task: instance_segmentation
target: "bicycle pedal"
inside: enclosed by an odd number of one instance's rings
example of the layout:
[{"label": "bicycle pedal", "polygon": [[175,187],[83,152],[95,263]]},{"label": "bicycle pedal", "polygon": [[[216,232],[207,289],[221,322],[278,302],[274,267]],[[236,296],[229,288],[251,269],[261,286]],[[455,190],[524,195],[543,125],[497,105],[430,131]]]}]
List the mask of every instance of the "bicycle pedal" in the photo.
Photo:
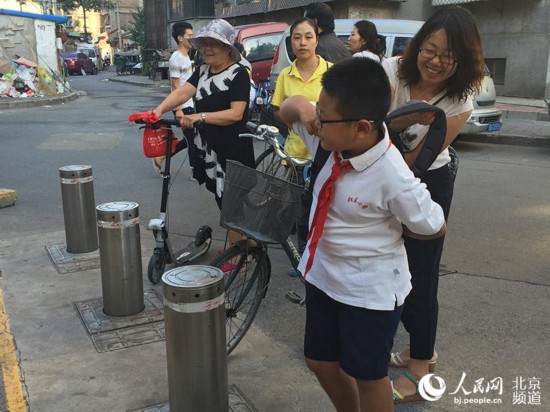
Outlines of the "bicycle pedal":
[{"label": "bicycle pedal", "polygon": [[293,303],[298,304],[301,306],[304,306],[305,302],[305,297],[304,299],[301,295],[294,291],[287,291],[285,295],[286,299]]}]

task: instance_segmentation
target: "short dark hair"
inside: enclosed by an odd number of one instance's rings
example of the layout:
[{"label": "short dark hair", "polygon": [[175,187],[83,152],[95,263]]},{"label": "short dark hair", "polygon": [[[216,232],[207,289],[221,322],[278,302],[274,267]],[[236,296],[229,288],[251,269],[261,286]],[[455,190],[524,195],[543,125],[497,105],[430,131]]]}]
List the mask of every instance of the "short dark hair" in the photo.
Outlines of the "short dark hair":
[{"label": "short dark hair", "polygon": [[186,30],[193,30],[193,28],[191,24],[185,21],[181,21],[174,23],[172,26],[172,36],[176,43],[179,44],[178,40],[178,36],[182,36],[185,35]]},{"label": "short dark hair", "polygon": [[334,31],[335,26],[334,23],[334,16],[331,8],[325,3],[314,2],[306,6],[304,16],[310,19],[318,21],[317,24],[322,31]]},{"label": "short dark hair", "polygon": [[290,27],[290,35],[292,36],[293,33],[297,26],[303,23],[307,23],[313,28],[315,33],[317,37],[319,36],[318,27],[318,26],[314,21],[307,17],[301,17],[294,21]]},{"label": "short dark hair", "polygon": [[389,110],[391,99],[391,92],[389,80],[385,71],[379,63],[371,59],[361,58],[349,58],[335,64],[326,71],[321,81],[324,92],[336,99],[336,109],[344,118],[358,118],[370,120],[374,122],[375,127],[380,127]]},{"label": "short dark hair", "polygon": [[366,43],[363,48],[363,50],[367,50],[377,55],[382,59],[386,52],[386,42],[385,37],[378,34],[377,29],[375,24],[367,20],[359,20],[354,25],[357,29],[359,35]]},{"label": "short dark hair", "polygon": [[400,62],[399,77],[409,84],[416,84],[420,79],[420,74],[417,65],[419,50],[426,39],[438,30],[444,30],[447,36],[448,48],[453,52],[457,67],[453,76],[448,79],[446,84],[447,96],[455,99],[464,100],[473,92],[479,90],[483,78],[484,64],[481,40],[474,18],[470,11],[458,6],[452,6],[436,11],[423,25],[406,48]]}]

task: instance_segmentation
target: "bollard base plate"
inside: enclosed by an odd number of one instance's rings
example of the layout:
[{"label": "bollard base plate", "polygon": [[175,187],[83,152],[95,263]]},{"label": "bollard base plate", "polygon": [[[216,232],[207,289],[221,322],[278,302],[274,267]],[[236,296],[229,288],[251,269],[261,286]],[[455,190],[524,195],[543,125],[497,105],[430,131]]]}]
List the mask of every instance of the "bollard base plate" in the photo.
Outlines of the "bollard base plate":
[{"label": "bollard base plate", "polygon": [[103,298],[98,298],[74,303],[75,308],[97,352],[102,353],[164,340],[165,339],[164,316],[162,298],[155,290],[146,290],[144,294],[145,309],[137,314],[123,317],[114,317],[106,315],[103,311]]},{"label": "bollard base plate", "polygon": [[[228,386],[229,408],[229,412],[257,412],[257,410],[251,402],[246,397],[238,387],[238,386],[234,384]],[[153,405],[147,407],[130,411],[128,412],[169,412],[170,410],[169,403],[167,402]]]},{"label": "bollard base plate", "polygon": [[62,274],[75,272],[99,268],[101,266],[100,262],[99,249],[91,252],[74,254],[67,252],[67,244],[58,244],[56,245],[44,245],[47,251],[50,256],[55,267],[58,273]]}]

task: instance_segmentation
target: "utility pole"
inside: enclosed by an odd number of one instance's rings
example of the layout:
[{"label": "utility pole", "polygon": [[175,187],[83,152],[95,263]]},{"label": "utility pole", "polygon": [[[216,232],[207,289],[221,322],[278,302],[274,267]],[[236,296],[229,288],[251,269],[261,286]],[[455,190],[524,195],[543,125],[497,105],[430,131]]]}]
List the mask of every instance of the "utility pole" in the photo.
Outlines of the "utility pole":
[{"label": "utility pole", "polygon": [[120,15],[119,4],[119,0],[117,0],[116,3],[116,8],[115,12],[116,18],[117,31],[118,39],[118,44],[120,51],[123,51],[122,44],[122,37],[120,23]]}]

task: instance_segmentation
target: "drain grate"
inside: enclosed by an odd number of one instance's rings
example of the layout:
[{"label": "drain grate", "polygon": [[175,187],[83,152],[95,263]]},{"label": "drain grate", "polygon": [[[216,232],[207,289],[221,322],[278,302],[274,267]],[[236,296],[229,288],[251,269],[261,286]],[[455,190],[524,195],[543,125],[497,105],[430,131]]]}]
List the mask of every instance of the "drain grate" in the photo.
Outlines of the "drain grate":
[{"label": "drain grate", "polygon": [[[241,391],[237,385],[233,384],[228,387],[229,407],[229,412],[257,412],[257,410]],[[141,409],[136,409],[128,412],[169,412],[170,410],[168,401],[164,403],[157,404]]]},{"label": "drain grate", "polygon": [[99,249],[91,252],[86,253],[72,254],[66,251],[66,244],[59,244],[57,245],[45,246],[47,251],[49,254],[58,273],[63,274],[99,268],[100,264]]},{"label": "drain grate", "polygon": [[106,315],[103,311],[103,298],[98,298],[73,303],[82,322],[96,349],[99,353],[116,350],[158,341],[165,339],[162,297],[155,290],[146,290],[144,294],[145,309],[138,314],[122,317],[114,317]]}]

